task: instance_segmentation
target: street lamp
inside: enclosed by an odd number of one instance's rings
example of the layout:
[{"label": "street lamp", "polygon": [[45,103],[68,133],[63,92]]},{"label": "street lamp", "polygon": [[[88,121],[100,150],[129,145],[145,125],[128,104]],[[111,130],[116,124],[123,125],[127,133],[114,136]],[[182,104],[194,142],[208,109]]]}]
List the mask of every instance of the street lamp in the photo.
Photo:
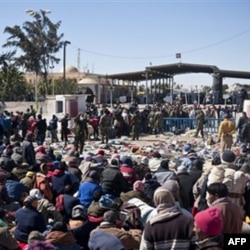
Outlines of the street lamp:
[{"label": "street lamp", "polygon": [[[30,9],[26,9],[25,12],[30,15],[32,16],[36,16],[38,13],[39,12]],[[51,10],[45,10],[41,9],[41,12],[44,14],[50,14],[51,12]]]},{"label": "street lamp", "polygon": [[55,93],[55,85],[54,81],[53,74],[54,65],[53,64],[50,66],[49,67],[51,70],[51,74],[52,88],[52,94],[54,97]]},{"label": "street lamp", "polygon": [[113,108],[113,91],[114,87],[112,83],[109,87],[110,91],[110,107]]},{"label": "street lamp", "polygon": [[63,94],[65,94],[65,90],[66,78],[66,48],[67,44],[72,44],[68,41],[64,41],[63,46],[63,83],[62,90]]}]

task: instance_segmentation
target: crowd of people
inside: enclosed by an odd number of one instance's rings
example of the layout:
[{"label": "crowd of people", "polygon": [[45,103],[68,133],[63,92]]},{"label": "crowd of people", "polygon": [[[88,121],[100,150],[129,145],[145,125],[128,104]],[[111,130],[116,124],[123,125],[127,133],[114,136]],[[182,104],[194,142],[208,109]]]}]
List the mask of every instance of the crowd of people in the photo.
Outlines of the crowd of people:
[{"label": "crowd of people", "polygon": [[[140,111],[136,106],[130,109],[116,107],[113,111],[103,107],[99,114],[91,111],[80,113],[73,119],[67,114],[59,120],[54,114],[48,122],[31,107],[25,113],[18,112],[14,115],[5,111],[0,120],[1,129],[0,152],[0,249],[23,249],[28,250],[37,249],[88,249],[92,250],[103,249],[126,250],[139,249],[143,250],[156,249],[222,249],[226,246],[223,238],[224,234],[233,234],[250,233],[250,154],[249,141],[245,136],[250,134],[249,119],[245,112],[236,124],[230,119],[234,111],[226,108],[199,107],[193,106],[187,108],[168,105],[148,107]],[[162,132],[162,118],[171,116],[190,117],[193,112],[197,120],[195,137],[203,136],[202,127],[199,122],[207,116],[208,111],[224,118],[219,125],[217,141],[207,142],[204,151],[214,149],[211,159],[205,157],[195,143],[187,142],[176,143],[171,139],[167,141],[163,152],[156,147],[150,146],[146,149],[136,144],[141,133],[155,134],[159,136]],[[124,148],[110,144],[110,137],[131,136],[131,142]],[[85,146],[86,140],[99,140],[100,144],[96,150],[87,150]],[[239,130],[239,137],[234,140],[233,133]],[[71,119],[74,125],[70,126]]]}]

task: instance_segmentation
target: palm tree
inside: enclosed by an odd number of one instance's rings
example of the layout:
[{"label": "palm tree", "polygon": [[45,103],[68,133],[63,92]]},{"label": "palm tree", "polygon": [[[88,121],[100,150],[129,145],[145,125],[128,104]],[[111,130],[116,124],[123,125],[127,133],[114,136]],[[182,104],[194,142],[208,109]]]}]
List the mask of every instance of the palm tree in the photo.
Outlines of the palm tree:
[{"label": "palm tree", "polygon": [[2,67],[8,67],[11,63],[13,60],[14,54],[15,56],[15,51],[11,52],[3,53],[4,54],[0,55],[0,67],[2,64]]},{"label": "palm tree", "polygon": [[17,68],[13,66],[9,67],[4,67],[0,72],[0,96],[1,100],[6,101],[22,101],[25,99],[25,95],[27,92],[27,84],[24,76],[22,72],[19,72]]},{"label": "palm tree", "polygon": [[63,39],[63,34],[58,35],[57,32],[61,24],[61,21],[54,23],[47,17],[46,12],[40,10],[40,12],[36,12],[33,16],[35,20],[32,22],[26,21],[21,27],[17,25],[13,27],[5,27],[4,33],[11,34],[7,41],[2,47],[14,47],[19,49],[24,53],[15,59],[18,66],[22,66],[28,71],[35,72],[37,76],[41,75],[45,84],[45,93],[47,93],[48,85],[48,79],[49,65],[59,63],[60,59],[55,57],[55,54],[62,48],[63,44],[62,37]]}]

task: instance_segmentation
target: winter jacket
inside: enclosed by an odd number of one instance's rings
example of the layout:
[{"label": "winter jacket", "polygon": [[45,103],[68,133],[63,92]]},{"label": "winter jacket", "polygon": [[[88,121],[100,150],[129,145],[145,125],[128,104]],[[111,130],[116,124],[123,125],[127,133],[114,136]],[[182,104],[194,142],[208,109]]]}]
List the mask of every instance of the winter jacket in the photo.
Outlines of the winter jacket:
[{"label": "winter jacket", "polygon": [[88,249],[88,242],[91,231],[95,229],[98,225],[99,224],[88,221],[84,222],[81,226],[72,226],[72,221],[69,222],[71,232],[74,236],[76,240],[77,244],[78,244],[85,249],[83,250]]},{"label": "winter jacket", "polygon": [[193,233],[193,219],[187,217],[180,212],[178,213],[170,213],[163,216],[160,212],[147,222],[146,226],[144,227],[144,231],[140,247],[140,250],[159,249],[170,250],[178,250],[180,249],[187,250],[191,249],[195,239]]},{"label": "winter jacket", "polygon": [[128,231],[126,231],[122,229],[117,228],[113,225],[106,222],[102,222],[100,226],[96,227],[98,228],[93,231],[97,230],[101,230],[104,231],[104,232],[115,236],[119,239],[120,239],[125,249],[126,250],[134,249],[135,248],[139,248],[140,243],[142,234],[142,231],[137,229],[132,229]]},{"label": "winter jacket", "polygon": [[127,192],[128,190],[127,184],[125,179],[123,175],[120,171],[119,168],[113,167],[108,167],[102,172],[101,177],[101,185],[103,189],[104,193],[108,193],[113,195],[117,197],[119,197],[121,192]]},{"label": "winter jacket", "polygon": [[120,199],[124,202],[128,202],[129,200],[133,198],[137,198],[151,206],[155,205],[153,204],[153,200],[148,197],[144,192],[137,191],[131,190],[133,191],[129,191],[125,193],[122,192],[120,195]]},{"label": "winter jacket", "polygon": [[102,187],[97,183],[89,178],[88,179],[88,180],[80,184],[80,186],[78,192],[78,197],[80,201],[81,204],[87,209],[93,200],[93,196],[94,192],[98,190],[102,190]]},{"label": "winter jacket", "polygon": [[122,164],[120,168],[120,171],[124,177],[127,182],[130,188],[131,187],[132,187],[134,182],[138,179],[137,178],[136,174],[135,169],[134,169],[131,167],[125,164]]},{"label": "winter jacket", "polygon": [[62,250],[80,250],[81,248],[76,242],[76,240],[73,235],[69,230],[69,232],[55,231],[51,231],[46,237],[45,241],[50,243],[54,245],[57,249]]},{"label": "winter jacket", "polygon": [[19,241],[24,242],[26,243],[28,239],[29,233],[32,231],[38,231],[42,233],[46,230],[46,224],[43,215],[34,208],[29,206],[25,207],[23,207],[17,210],[15,214],[14,214],[17,224],[14,234],[15,238]]},{"label": "winter jacket", "polygon": [[220,198],[214,201],[211,205],[212,207],[216,207],[217,208],[221,211],[223,218],[223,233],[228,234],[240,234],[242,231],[243,218],[242,213],[240,207],[232,202],[230,198],[226,197],[222,198]]},{"label": "winter jacket", "polygon": [[72,182],[69,175],[63,172],[62,170],[57,169],[55,170],[54,171],[53,176],[51,178],[52,188],[54,196],[57,197],[58,195],[63,193],[63,190],[66,185],[72,185]]},{"label": "winter jacket", "polygon": [[34,148],[32,142],[25,140],[24,140],[22,144],[22,154],[23,162],[27,163],[31,166],[35,165],[36,162],[35,157],[35,153]]}]

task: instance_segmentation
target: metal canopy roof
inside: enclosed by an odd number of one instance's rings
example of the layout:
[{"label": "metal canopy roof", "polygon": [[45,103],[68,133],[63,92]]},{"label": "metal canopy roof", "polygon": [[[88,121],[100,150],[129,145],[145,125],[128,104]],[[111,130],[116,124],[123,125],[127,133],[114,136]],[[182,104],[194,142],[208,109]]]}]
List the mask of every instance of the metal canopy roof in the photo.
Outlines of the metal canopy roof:
[{"label": "metal canopy roof", "polygon": [[237,78],[250,79],[250,70],[249,72],[243,71],[239,71],[221,70],[217,67],[213,65],[192,64],[182,63],[176,63],[174,64],[170,64],[155,66],[145,67],[147,68],[143,71],[133,72],[117,74],[108,75],[107,77],[113,79],[128,81],[144,81],[146,78],[146,71],[148,74],[148,78],[151,79],[167,78],[178,74],[195,73],[206,73],[210,74],[214,73],[218,73],[223,77]]}]

